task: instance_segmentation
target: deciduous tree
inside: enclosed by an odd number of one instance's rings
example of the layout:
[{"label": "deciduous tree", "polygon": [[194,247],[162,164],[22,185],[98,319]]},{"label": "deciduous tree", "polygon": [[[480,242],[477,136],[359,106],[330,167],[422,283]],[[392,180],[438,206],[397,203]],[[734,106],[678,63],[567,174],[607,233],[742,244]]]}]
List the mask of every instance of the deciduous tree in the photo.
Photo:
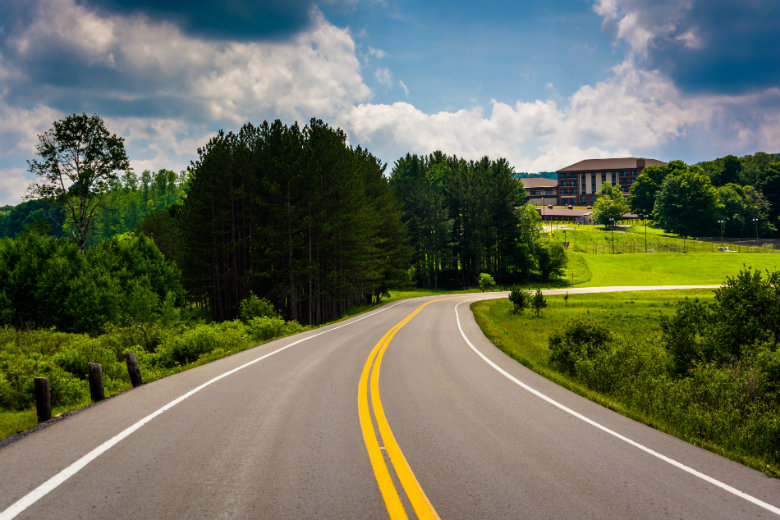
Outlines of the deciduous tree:
[{"label": "deciduous tree", "polygon": [[596,201],[593,206],[592,214],[595,221],[600,224],[605,225],[619,221],[625,213],[629,212],[629,207],[622,192],[615,186],[610,184],[605,184],[600,192]]},{"label": "deciduous tree", "polygon": [[69,225],[73,226],[71,234],[82,254],[93,219],[112,183],[116,181],[120,172],[129,169],[129,163],[124,147],[124,140],[107,130],[102,119],[98,115],[73,114],[60,121],[55,121],[51,129],[39,135],[35,153],[41,158],[28,161],[30,171],[40,177],[42,182],[31,184],[28,197],[55,200],[64,205]]}]

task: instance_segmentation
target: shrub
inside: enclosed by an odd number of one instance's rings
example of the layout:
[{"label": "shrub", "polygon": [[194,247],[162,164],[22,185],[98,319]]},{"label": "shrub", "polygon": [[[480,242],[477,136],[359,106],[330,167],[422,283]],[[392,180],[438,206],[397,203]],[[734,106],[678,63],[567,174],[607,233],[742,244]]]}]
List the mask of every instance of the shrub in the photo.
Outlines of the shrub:
[{"label": "shrub", "polygon": [[516,314],[522,313],[525,308],[529,307],[531,298],[527,292],[516,286],[514,288],[513,286],[509,295],[509,300],[513,305],[513,313]]},{"label": "shrub", "polygon": [[490,274],[486,273],[481,273],[479,276],[479,285],[483,293],[487,290],[491,290],[495,289],[496,285],[494,278]]},{"label": "shrub", "polygon": [[250,336],[255,339],[265,341],[282,335],[285,328],[285,321],[278,317],[253,317],[248,321],[247,326]]},{"label": "shrub", "polygon": [[547,281],[552,276],[560,276],[564,273],[564,269],[567,263],[567,259],[563,245],[557,242],[550,243],[546,241],[540,241],[537,245],[534,253],[539,272],[543,281]]},{"label": "shrub", "polygon": [[84,336],[78,336],[59,352],[52,357],[52,361],[57,365],[79,379],[87,379],[88,363],[101,363],[104,379],[113,379],[128,380],[130,376],[126,375],[126,365],[120,362],[116,352],[101,338],[91,338]]},{"label": "shrub", "polygon": [[582,360],[594,360],[598,353],[608,348],[612,336],[606,327],[587,321],[576,320],[567,324],[562,334],[555,331],[549,338],[549,356],[550,364],[560,371],[572,376],[576,376],[576,364]]},{"label": "shrub", "polygon": [[51,404],[55,406],[71,405],[78,403],[88,395],[88,384],[65,371],[50,360],[37,353],[29,355],[10,355],[6,352],[0,352],[0,407],[15,410],[25,410],[35,403],[34,390],[34,377],[46,377],[49,381]]},{"label": "shrub", "polygon": [[251,291],[249,297],[241,301],[239,309],[239,318],[247,324],[252,318],[260,318],[264,317],[273,318],[278,318],[278,313],[271,303],[267,299],[258,297],[253,293]]},{"label": "shrub", "polygon": [[245,345],[248,339],[246,334],[247,330],[241,322],[225,322],[214,325],[201,325],[185,331],[181,334],[169,338],[157,348],[155,356],[145,356],[144,360],[152,364],[167,367],[181,366],[198,360],[202,355],[210,353],[218,348],[228,351],[234,351]]}]

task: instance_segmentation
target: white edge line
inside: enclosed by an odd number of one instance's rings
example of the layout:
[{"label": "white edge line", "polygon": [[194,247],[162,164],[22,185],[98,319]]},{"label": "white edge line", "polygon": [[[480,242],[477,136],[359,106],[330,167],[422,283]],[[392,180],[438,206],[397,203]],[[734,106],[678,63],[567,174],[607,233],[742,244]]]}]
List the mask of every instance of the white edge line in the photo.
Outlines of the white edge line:
[{"label": "white edge line", "polygon": [[565,412],[633,446],[682,470],[767,510],[780,516],[780,508],[772,505],[745,493],[716,479],[698,471],[684,464],[651,449],[627,437],[612,430],[556,401],[514,377],[489,359],[473,345],[464,332],[458,314],[458,307],[464,303],[470,303],[477,300],[469,300],[458,303],[455,307],[455,312],[457,324],[462,337],[471,349],[489,365],[508,379],[527,391]]},{"label": "white edge line", "polygon": [[146,416],[116,435],[98,446],[56,474],[0,513],[0,520],[11,520],[66,481],[94,460],[127,437],[158,416],[214,383],[263,360],[296,345],[325,334],[353,324],[380,313],[406,301],[402,300],[342,324],[300,339],[219,375],[205,382]]}]

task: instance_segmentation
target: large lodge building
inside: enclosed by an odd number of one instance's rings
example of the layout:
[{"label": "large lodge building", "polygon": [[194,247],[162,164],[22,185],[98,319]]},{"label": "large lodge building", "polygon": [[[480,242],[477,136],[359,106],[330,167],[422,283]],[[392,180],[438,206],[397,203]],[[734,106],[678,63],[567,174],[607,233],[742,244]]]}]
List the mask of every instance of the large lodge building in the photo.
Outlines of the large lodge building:
[{"label": "large lodge building", "polygon": [[610,183],[618,186],[623,193],[627,195],[630,187],[645,167],[653,165],[663,165],[667,163],[653,159],[637,158],[613,158],[609,159],[592,159],[584,160],[566,167],[556,172],[558,177],[557,188],[557,206],[591,206],[602,188],[603,184]]}]

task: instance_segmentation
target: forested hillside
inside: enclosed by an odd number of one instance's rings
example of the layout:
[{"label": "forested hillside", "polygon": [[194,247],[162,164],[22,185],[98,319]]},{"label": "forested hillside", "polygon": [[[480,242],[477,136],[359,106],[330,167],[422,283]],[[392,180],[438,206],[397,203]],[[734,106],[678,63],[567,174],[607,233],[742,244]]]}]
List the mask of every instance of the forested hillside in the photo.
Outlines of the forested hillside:
[{"label": "forested hillside", "polygon": [[[95,246],[103,240],[122,233],[135,230],[139,222],[147,215],[182,201],[185,193],[186,174],[178,175],[170,170],[162,169],[155,173],[145,170],[139,176],[130,170],[112,181],[101,207],[94,218],[92,228],[87,239],[87,246]],[[0,207],[0,237],[14,238],[27,229],[34,229],[40,233],[58,237],[68,236],[71,224],[66,221],[64,207],[56,202],[44,199],[33,199],[14,206]]]}]

